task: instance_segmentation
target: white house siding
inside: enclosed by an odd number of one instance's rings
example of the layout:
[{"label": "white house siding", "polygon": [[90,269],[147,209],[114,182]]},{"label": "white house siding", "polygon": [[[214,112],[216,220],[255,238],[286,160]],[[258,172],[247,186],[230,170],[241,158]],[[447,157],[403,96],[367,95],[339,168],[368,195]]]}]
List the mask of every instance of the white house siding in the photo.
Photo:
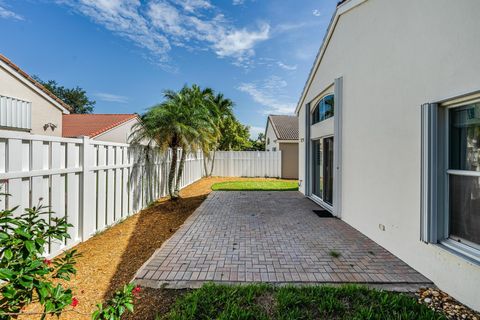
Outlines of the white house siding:
[{"label": "white house siding", "polygon": [[[0,66],[0,95],[17,99],[29,102],[31,102],[31,111],[32,109],[31,120],[32,126],[31,133],[36,134],[55,136],[62,136],[62,111],[31,88],[26,85],[6,70]],[[52,122],[56,127],[53,131],[51,128],[44,129],[44,125]]]},{"label": "white house siding", "polygon": [[124,143],[128,143],[130,135],[132,131],[132,127],[140,121],[136,117],[122,124],[117,126],[114,128],[92,138],[95,140],[113,142]]},{"label": "white house siding", "polygon": [[[473,308],[480,310],[480,267],[435,245],[427,245],[420,241],[420,217],[421,139],[420,104],[480,90],[480,21],[477,16],[480,11],[480,1],[476,0],[397,0],[393,1],[369,0],[341,16],[314,78],[301,105],[308,103],[332,84],[335,78],[343,77],[342,176],[342,189],[341,218],[386,248],[436,283],[439,287]],[[299,160],[299,179],[304,181],[305,165],[305,143],[300,143]],[[305,138],[305,107],[299,110],[300,139]],[[363,1],[353,0],[345,6]],[[385,225],[385,231],[380,230],[379,225]],[[305,190],[302,183],[301,192]]]},{"label": "white house siding", "polygon": [[279,150],[279,145],[277,141],[277,138],[271,123],[270,120],[266,120],[268,121],[267,125],[266,134],[266,151],[277,151]]}]

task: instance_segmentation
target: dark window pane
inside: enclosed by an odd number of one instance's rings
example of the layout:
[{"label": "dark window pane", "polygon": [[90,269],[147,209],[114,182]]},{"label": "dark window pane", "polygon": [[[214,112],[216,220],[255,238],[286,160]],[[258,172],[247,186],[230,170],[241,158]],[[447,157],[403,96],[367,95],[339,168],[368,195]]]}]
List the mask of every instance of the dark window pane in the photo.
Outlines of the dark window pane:
[{"label": "dark window pane", "polygon": [[313,191],[312,189],[313,194],[321,198],[323,197],[323,172],[322,168],[323,168],[322,162],[323,158],[322,155],[322,145],[320,140],[315,140],[317,141],[313,141],[313,160],[312,158],[313,166]]},{"label": "dark window pane", "polygon": [[480,177],[451,175],[449,181],[450,194],[449,196],[450,210],[449,223],[450,221],[449,231],[450,237],[459,240],[467,240],[467,245],[468,242],[480,245]]},{"label": "dark window pane", "polygon": [[314,111],[312,115],[312,124],[314,124],[327,119],[334,116],[334,95],[328,95],[320,100],[315,107]]},{"label": "dark window pane", "polygon": [[450,110],[449,114],[450,122],[450,145],[449,149],[450,169],[474,171],[480,171],[480,161],[479,157],[480,145],[480,104],[477,103],[463,107]]}]

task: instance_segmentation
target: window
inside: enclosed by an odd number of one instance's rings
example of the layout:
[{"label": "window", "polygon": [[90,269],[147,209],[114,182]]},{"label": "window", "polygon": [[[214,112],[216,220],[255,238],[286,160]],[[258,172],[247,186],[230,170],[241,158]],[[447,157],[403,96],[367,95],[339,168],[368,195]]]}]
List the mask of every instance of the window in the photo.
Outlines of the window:
[{"label": "window", "polygon": [[15,98],[3,96],[0,95],[0,127],[12,128],[26,130],[31,129],[31,102],[23,101]]},{"label": "window", "polygon": [[273,147],[272,150],[274,153],[276,151],[276,147]]},{"label": "window", "polygon": [[457,241],[480,249],[480,103],[477,103],[450,109],[448,113],[449,125],[448,158],[449,156],[448,185],[449,214],[448,237]]},{"label": "window", "polygon": [[312,124],[314,124],[325,120],[334,116],[334,95],[332,94],[326,96],[319,101],[315,107],[315,108],[312,115]]},{"label": "window", "polygon": [[448,249],[480,264],[480,103],[475,95],[470,101],[454,104],[453,101],[442,104],[427,104],[422,107],[422,221],[421,237],[423,241],[431,243],[439,243]]},{"label": "window", "polygon": [[267,138],[267,145],[271,144],[270,143],[270,138]]}]

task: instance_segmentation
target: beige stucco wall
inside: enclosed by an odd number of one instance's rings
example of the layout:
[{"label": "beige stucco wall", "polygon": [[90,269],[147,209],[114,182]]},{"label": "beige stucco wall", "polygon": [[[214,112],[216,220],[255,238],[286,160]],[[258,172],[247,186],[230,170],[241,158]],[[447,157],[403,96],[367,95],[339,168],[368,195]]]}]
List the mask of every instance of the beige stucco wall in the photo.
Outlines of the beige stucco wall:
[{"label": "beige stucco wall", "polygon": [[[480,267],[435,245],[427,245],[420,241],[421,124],[420,119],[420,104],[480,90],[480,0],[453,1],[449,0],[370,0],[341,16],[335,31],[304,102],[309,102],[333,83],[334,79],[343,76],[343,87],[342,204],[341,218],[380,244],[432,280],[442,289],[473,308],[480,310]],[[299,153],[299,179],[304,180],[304,151],[305,143],[301,143]],[[304,108],[299,111],[300,138],[305,137]],[[379,227],[380,223],[386,227],[383,232]]]},{"label": "beige stucco wall", "polygon": [[289,179],[298,179],[298,143],[283,143],[279,142],[279,148],[282,152],[282,178]]},{"label": "beige stucco wall", "polygon": [[265,145],[266,151],[274,151],[273,148],[276,148],[276,151],[280,150],[279,149],[279,145],[277,141],[277,137],[276,136],[270,120],[267,121],[266,136],[266,141],[265,139],[266,144]]},{"label": "beige stucco wall", "polygon": [[[35,134],[46,135],[61,136],[62,132],[62,111],[46,99],[18,79],[0,66],[0,95],[15,98],[22,100],[27,101],[32,103],[32,128],[31,133]],[[56,126],[55,130],[50,129],[44,130],[43,126],[48,123],[52,123]]]},{"label": "beige stucco wall", "polygon": [[134,124],[138,123],[138,119],[134,117],[134,119],[128,121],[104,133],[93,138],[95,140],[113,142],[124,143],[128,143],[128,139],[132,131],[132,128]]}]

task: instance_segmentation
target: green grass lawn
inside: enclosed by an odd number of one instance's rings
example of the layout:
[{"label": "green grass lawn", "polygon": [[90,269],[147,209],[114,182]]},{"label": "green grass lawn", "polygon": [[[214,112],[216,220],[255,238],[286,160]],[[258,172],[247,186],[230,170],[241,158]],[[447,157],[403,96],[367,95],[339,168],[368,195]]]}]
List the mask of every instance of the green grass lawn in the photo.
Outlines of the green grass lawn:
[{"label": "green grass lawn", "polygon": [[225,286],[223,285],[207,284],[200,288],[189,293],[177,300],[174,306],[164,319],[174,320],[187,319],[325,319],[427,319],[446,319],[443,315],[431,310],[427,307],[418,303],[414,297],[403,294],[373,290],[365,287],[349,285],[340,287],[317,286],[301,287],[274,287],[266,285]]},{"label": "green grass lawn", "polygon": [[295,180],[290,181],[286,180],[266,180],[264,181],[232,181],[217,183],[212,186],[212,190],[217,191],[298,191],[298,182]]}]

